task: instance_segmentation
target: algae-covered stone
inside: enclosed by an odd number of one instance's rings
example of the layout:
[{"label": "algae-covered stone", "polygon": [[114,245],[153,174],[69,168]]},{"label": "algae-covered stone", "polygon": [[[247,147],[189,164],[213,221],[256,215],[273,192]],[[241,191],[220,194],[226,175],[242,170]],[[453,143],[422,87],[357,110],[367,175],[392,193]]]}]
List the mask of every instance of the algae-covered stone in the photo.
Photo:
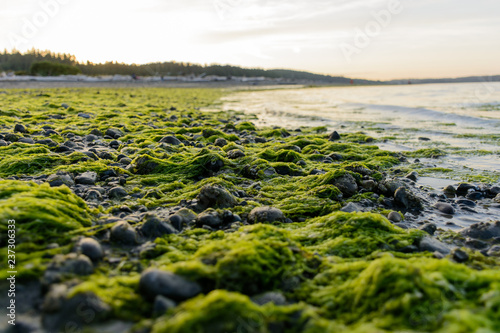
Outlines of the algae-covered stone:
[{"label": "algae-covered stone", "polygon": [[223,224],[223,220],[222,218],[216,210],[212,209],[207,209],[207,210],[199,214],[196,222],[198,227],[208,226],[212,228],[218,228]]},{"label": "algae-covered stone", "polygon": [[239,149],[234,149],[227,152],[227,157],[230,159],[237,159],[245,156],[245,153]]},{"label": "algae-covered stone", "polygon": [[155,238],[163,236],[169,234],[173,234],[177,232],[175,228],[168,222],[161,219],[154,215],[148,215],[144,218],[146,220],[140,228],[140,232],[145,236],[151,238]]},{"label": "algae-covered stone", "polygon": [[118,129],[114,128],[109,128],[105,133],[105,135],[109,136],[114,139],[117,139],[123,136],[124,135],[122,131]]},{"label": "algae-covered stone", "polygon": [[76,184],[89,185],[95,185],[95,184],[97,180],[97,173],[92,171],[87,171],[75,177],[75,182]]},{"label": "algae-covered stone", "polygon": [[277,208],[273,207],[268,207],[256,207],[249,213],[248,218],[249,223],[264,223],[283,222],[285,221],[285,217],[282,211]]},{"label": "algae-covered stone", "polygon": [[261,306],[270,303],[272,303],[279,306],[286,305],[287,301],[286,302],[286,297],[280,292],[268,292],[266,293],[257,295],[252,297],[251,300],[256,304]]},{"label": "algae-covered stone", "polygon": [[156,269],[149,269],[141,274],[139,285],[140,290],[145,298],[152,299],[159,295],[178,301],[183,301],[193,297],[201,293],[201,288],[198,284],[173,273]]},{"label": "algae-covered stone", "polygon": [[160,141],[160,143],[166,143],[171,145],[175,145],[176,146],[181,144],[181,141],[174,136],[164,136]]},{"label": "algae-covered stone", "polygon": [[108,193],[109,198],[119,200],[127,196],[128,194],[126,190],[122,187],[118,186],[111,188]]},{"label": "algae-covered stone", "polygon": [[53,174],[48,177],[46,181],[50,184],[51,187],[56,187],[64,185],[65,185],[69,187],[76,185],[74,181],[69,174],[61,173],[57,173],[59,174]]},{"label": "algae-covered stone", "polygon": [[347,173],[344,174],[338,177],[333,180],[333,185],[335,185],[344,195],[348,197],[352,196],[356,194],[358,190],[358,186],[355,179],[354,178],[351,174]]},{"label": "algae-covered stone", "polygon": [[209,185],[205,185],[200,191],[197,197],[200,203],[204,207],[208,207],[231,208],[237,204],[236,198],[225,189],[221,187]]},{"label": "algae-covered stone", "polygon": [[48,267],[48,270],[56,271],[63,274],[90,275],[93,271],[93,265],[91,261],[88,256],[81,254],[72,253],[65,255],[58,255],[54,257],[52,261]]}]

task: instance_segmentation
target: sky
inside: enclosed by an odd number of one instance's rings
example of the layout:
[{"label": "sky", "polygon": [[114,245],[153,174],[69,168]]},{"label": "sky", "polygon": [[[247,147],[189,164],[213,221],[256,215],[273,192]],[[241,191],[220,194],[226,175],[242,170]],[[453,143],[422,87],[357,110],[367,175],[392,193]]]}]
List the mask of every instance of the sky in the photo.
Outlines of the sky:
[{"label": "sky", "polygon": [[112,61],[140,64],[159,61],[178,61],[205,64],[229,64],[253,68],[284,68],[357,78],[380,79],[457,77],[474,75],[487,76],[500,74],[500,0],[234,0],[0,0],[0,49],[25,51],[32,48],[74,54],[79,61],[105,62]]}]

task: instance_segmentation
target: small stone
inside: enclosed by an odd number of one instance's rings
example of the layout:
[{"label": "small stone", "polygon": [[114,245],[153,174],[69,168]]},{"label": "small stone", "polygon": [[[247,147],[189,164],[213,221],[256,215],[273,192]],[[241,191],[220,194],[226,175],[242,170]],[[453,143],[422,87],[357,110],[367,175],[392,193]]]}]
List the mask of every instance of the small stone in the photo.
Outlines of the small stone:
[{"label": "small stone", "polygon": [[145,218],[146,220],[142,226],[141,225],[140,232],[145,236],[151,238],[155,238],[160,237],[167,234],[173,234],[177,233],[176,229],[166,221],[160,220],[157,216],[148,214]]},{"label": "small stone", "polygon": [[8,144],[5,140],[0,140],[0,147],[4,147],[9,145]]},{"label": "small stone", "polygon": [[156,269],[148,269],[141,274],[139,285],[140,290],[146,299],[154,299],[159,295],[169,298],[176,301],[183,301],[191,298],[202,292],[201,287],[196,283],[188,280],[181,276],[169,272]]},{"label": "small stone", "polygon": [[455,212],[454,208],[449,204],[444,202],[437,202],[433,207],[437,209],[444,214],[453,215]]},{"label": "small stone", "polygon": [[86,113],[78,113],[78,115],[76,116],[86,119],[90,119],[91,117],[91,115]]},{"label": "small stone", "polygon": [[166,143],[172,145],[180,145],[181,143],[181,141],[174,136],[164,136],[160,141],[160,143]]},{"label": "small stone", "polygon": [[47,178],[46,182],[52,187],[58,187],[64,185],[71,187],[75,185],[75,183],[69,174],[52,174]]},{"label": "small stone", "polygon": [[418,140],[421,141],[429,141],[432,139],[425,137],[418,137]]},{"label": "small stone", "polygon": [[282,211],[274,207],[269,207],[265,206],[263,207],[256,207],[249,213],[248,218],[249,223],[270,223],[278,221],[283,222],[285,221],[285,217]]},{"label": "small stone", "polygon": [[102,200],[102,197],[100,192],[92,189],[88,191],[86,195],[86,200],[91,201],[98,201]]},{"label": "small stone", "polygon": [[500,245],[496,245],[492,247],[487,251],[487,255],[490,256],[500,257]]},{"label": "small stone", "polygon": [[336,131],[335,131],[331,133],[328,138],[329,141],[333,141],[340,140],[341,138],[338,132]]},{"label": "small stone", "polygon": [[205,185],[200,191],[197,198],[202,206],[206,208],[210,207],[229,208],[233,207],[237,205],[237,201],[234,196],[225,189],[221,187],[209,185]]},{"label": "small stone", "polygon": [[227,152],[227,157],[230,159],[237,159],[245,156],[244,152],[239,149],[234,149]]},{"label": "small stone", "polygon": [[199,227],[208,226],[215,229],[219,228],[222,225],[223,221],[219,214],[216,210],[210,208],[198,215],[197,222],[197,226]]},{"label": "small stone", "polygon": [[500,186],[492,186],[489,190],[489,191],[491,194],[496,196],[496,195],[500,194]]},{"label": "small stone", "polygon": [[357,204],[353,202],[349,202],[348,204],[341,208],[341,211],[344,212],[352,213],[353,212],[359,212],[363,211],[362,207]]},{"label": "small stone", "polygon": [[19,139],[18,142],[23,143],[31,144],[35,144],[35,141],[31,138],[29,138],[23,137]]},{"label": "small stone", "polygon": [[387,217],[391,222],[398,223],[402,221],[402,218],[400,213],[395,211],[391,211],[388,215]]},{"label": "small stone", "polygon": [[93,185],[96,183],[97,179],[97,173],[92,171],[88,171],[81,174],[76,177],[75,178],[75,182],[76,184],[89,185]]},{"label": "small stone", "polygon": [[452,256],[455,261],[459,263],[461,263],[465,262],[469,259],[469,255],[464,251],[460,249],[456,249],[452,252]]},{"label": "small stone", "polygon": [[280,292],[266,292],[266,293],[254,296],[251,298],[252,302],[260,306],[270,303],[274,303],[274,305],[281,306],[283,306],[287,304],[286,297]]},{"label": "small stone", "polygon": [[14,128],[14,132],[21,133],[26,133],[29,131],[27,131],[25,126],[21,124],[16,124]]},{"label": "small stone", "polygon": [[405,187],[399,187],[395,192],[394,196],[395,202],[406,208],[408,208],[410,207],[409,196],[407,191]]},{"label": "small stone", "polygon": [[345,174],[341,176],[334,179],[333,183],[346,197],[350,197],[356,194],[358,190],[358,187],[356,181],[353,176],[349,173],[345,173]]},{"label": "small stone", "polygon": [[466,198],[470,200],[474,200],[475,201],[483,199],[484,196],[482,192],[475,191],[467,194]]},{"label": "small stone", "polygon": [[155,297],[155,298],[153,306],[153,316],[155,317],[159,317],[165,314],[167,311],[176,307],[176,303],[172,300],[161,295],[159,295]]},{"label": "small stone", "polygon": [[437,226],[433,223],[427,223],[420,227],[419,229],[424,231],[431,235],[435,235],[434,234],[437,229]]},{"label": "small stone", "polygon": [[214,143],[215,146],[222,147],[226,146],[228,143],[226,139],[222,138],[217,138]]},{"label": "small stone", "polygon": [[62,107],[65,109],[68,109],[70,107],[69,104],[65,103],[62,103],[61,106]]},{"label": "small stone", "polygon": [[114,139],[117,139],[123,136],[124,135],[122,131],[118,129],[114,128],[111,128],[107,130],[105,134],[106,135]]},{"label": "small stone", "polygon": [[49,271],[57,271],[61,273],[73,274],[78,275],[88,275],[92,274],[93,270],[93,265],[91,261],[88,256],[81,254],[72,253],[65,255],[56,255],[52,260],[47,269]]},{"label": "small stone", "polygon": [[471,184],[465,183],[460,183],[456,191],[458,195],[466,195],[469,191],[474,190],[476,190],[476,186],[475,186]]},{"label": "small stone", "polygon": [[429,236],[425,236],[427,237],[422,238],[420,242],[419,247],[420,251],[436,252],[440,253],[444,255],[448,255],[451,252],[448,246],[440,241]]},{"label": "small stone", "polygon": [[99,242],[92,238],[83,238],[78,244],[78,248],[80,252],[88,257],[93,261],[99,261],[103,256],[103,251],[101,246]]},{"label": "small stone", "polygon": [[120,221],[115,224],[111,229],[111,240],[121,243],[129,245],[135,245],[137,242],[137,236],[136,232],[130,225],[130,224],[124,221]]},{"label": "small stone", "polygon": [[471,238],[484,240],[488,240],[492,239],[496,237],[500,237],[500,221],[495,222],[487,223],[482,222],[474,224],[458,232],[463,235]]},{"label": "small stone", "polygon": [[493,200],[494,202],[499,203],[500,203],[500,194],[497,194]]},{"label": "small stone", "polygon": [[169,221],[170,223],[176,230],[181,231],[183,227],[183,223],[184,221],[182,216],[176,214],[169,216]]},{"label": "small stone", "polygon": [[100,137],[104,136],[103,135],[101,131],[97,129],[93,129],[90,133],[90,134]]},{"label": "small stone", "polygon": [[17,142],[19,140],[20,136],[16,134],[12,133],[9,133],[4,136],[4,138],[5,140],[11,142]]},{"label": "small stone", "polygon": [[86,142],[92,142],[98,139],[98,137],[92,134],[88,134],[90,135],[86,135],[84,139],[85,139]]},{"label": "small stone", "polygon": [[112,199],[119,200],[127,196],[128,194],[126,190],[122,187],[118,186],[110,189],[108,193],[109,198]]},{"label": "small stone", "polygon": [[411,172],[405,176],[407,178],[414,181],[417,181],[418,177],[418,172],[414,171]]},{"label": "small stone", "polygon": [[455,197],[456,193],[456,189],[451,185],[447,185],[443,190],[443,193],[448,197]]}]

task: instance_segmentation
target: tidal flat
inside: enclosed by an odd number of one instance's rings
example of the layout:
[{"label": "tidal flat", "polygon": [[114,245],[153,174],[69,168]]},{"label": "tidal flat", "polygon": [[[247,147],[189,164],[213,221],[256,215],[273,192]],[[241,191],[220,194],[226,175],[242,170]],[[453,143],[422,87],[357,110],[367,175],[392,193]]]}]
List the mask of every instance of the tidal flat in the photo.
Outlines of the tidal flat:
[{"label": "tidal flat", "polygon": [[[292,128],[259,126],[250,114],[240,111],[200,111],[220,107],[222,98],[230,93],[225,89],[97,88],[0,90],[0,260],[7,263],[7,221],[16,220],[17,323],[28,332],[203,332],[399,332],[500,332],[500,191],[498,174],[485,172],[469,178],[461,174],[439,188],[428,186],[443,180],[435,176],[457,172],[451,167],[434,162],[447,155],[447,148],[426,147],[415,151],[389,151],[377,147],[379,139],[363,131],[332,131],[324,126]],[[0,282],[10,277],[6,269],[0,270]]]}]

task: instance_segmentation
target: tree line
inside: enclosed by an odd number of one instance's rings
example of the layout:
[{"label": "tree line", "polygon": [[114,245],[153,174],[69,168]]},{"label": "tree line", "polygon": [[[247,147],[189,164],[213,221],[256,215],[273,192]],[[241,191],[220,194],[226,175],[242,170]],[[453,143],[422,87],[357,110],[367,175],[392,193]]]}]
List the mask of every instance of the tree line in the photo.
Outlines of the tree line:
[{"label": "tree line", "polygon": [[[187,76],[191,75],[200,76],[210,75],[225,77],[254,77],[277,78],[300,80],[320,81],[329,83],[348,84],[352,81],[349,78],[316,74],[302,71],[251,69],[227,65],[202,65],[185,62],[159,62],[139,65],[114,62],[96,63],[88,62],[78,62],[73,55],[33,49],[23,53],[15,50],[11,51],[4,50],[0,55],[0,72],[13,72],[19,75],[50,75],[73,74],[81,73],[88,76],[115,75],[156,76]],[[362,80],[355,80],[359,84],[373,83],[372,81]]]}]

